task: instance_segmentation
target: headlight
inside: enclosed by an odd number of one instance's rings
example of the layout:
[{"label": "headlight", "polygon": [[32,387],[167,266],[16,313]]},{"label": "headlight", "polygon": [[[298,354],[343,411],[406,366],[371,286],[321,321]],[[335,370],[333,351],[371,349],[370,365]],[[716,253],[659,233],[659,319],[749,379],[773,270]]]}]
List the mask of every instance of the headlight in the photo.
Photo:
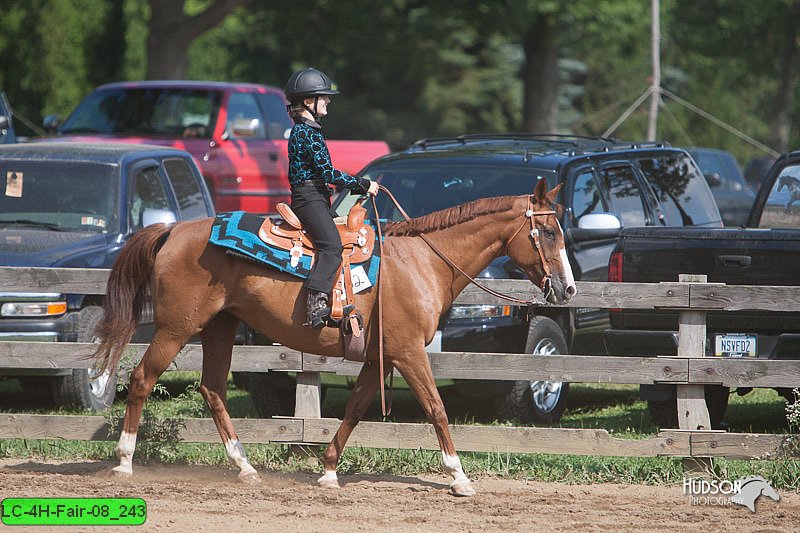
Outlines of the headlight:
[{"label": "headlight", "polygon": [[473,305],[457,305],[452,307],[450,319],[464,319],[487,318],[508,316],[512,316],[512,306]]},{"label": "headlight", "polygon": [[52,316],[64,314],[67,309],[67,305],[65,301],[58,301],[56,302],[9,302],[3,303],[0,307],[0,316],[7,317],[22,317],[45,316]]}]

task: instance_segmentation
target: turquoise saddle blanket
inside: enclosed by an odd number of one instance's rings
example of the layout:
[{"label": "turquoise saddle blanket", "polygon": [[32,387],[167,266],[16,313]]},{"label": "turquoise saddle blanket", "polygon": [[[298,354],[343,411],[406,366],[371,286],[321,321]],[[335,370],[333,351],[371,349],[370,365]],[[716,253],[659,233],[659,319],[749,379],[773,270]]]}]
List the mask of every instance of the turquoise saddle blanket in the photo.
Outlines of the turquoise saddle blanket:
[{"label": "turquoise saddle blanket", "polygon": [[[311,266],[311,256],[303,255],[295,267],[291,266],[289,251],[277,248],[266,244],[258,236],[258,231],[264,221],[263,217],[242,211],[228,212],[219,214],[215,217],[208,243],[225,248],[236,254],[242,255],[250,259],[304,279],[308,276]],[[362,266],[365,271],[371,285],[374,285],[377,279],[380,258],[377,254],[379,248],[375,248],[375,253],[368,261],[350,267]]]}]

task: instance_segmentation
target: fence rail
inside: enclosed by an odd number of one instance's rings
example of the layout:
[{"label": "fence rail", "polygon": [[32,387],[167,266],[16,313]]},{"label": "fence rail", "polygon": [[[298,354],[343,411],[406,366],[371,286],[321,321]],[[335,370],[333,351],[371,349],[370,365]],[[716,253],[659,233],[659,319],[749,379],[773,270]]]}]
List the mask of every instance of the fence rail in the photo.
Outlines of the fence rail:
[{"label": "fence rail", "polygon": [[[708,430],[708,415],[702,395],[703,384],[756,387],[800,387],[800,360],[761,360],[705,358],[698,341],[705,338],[705,310],[770,310],[780,301],[781,311],[800,311],[800,287],[760,287],[708,284],[698,277],[683,277],[680,282],[655,284],[578,282],[578,294],[567,306],[572,307],[671,309],[681,314],[679,356],[657,357],[556,355],[535,358],[527,354],[437,352],[429,354],[436,379],[542,380],[571,382],[633,384],[669,383],[678,385],[678,403],[691,415],[681,420],[681,430],[664,431],[648,439],[621,439],[612,437],[604,430],[516,427],[451,426],[458,450],[628,456],[721,457],[751,459],[775,459],[795,452],[798,446],[792,435],[739,434]],[[329,442],[340,421],[320,418],[319,394],[320,372],[357,376],[361,364],[291,350],[281,346],[235,346],[232,370],[249,372],[286,371],[298,373],[296,418],[234,420],[242,442],[259,443],[275,442],[320,444]],[[107,440],[112,438],[105,416],[0,414],[0,438]],[[104,294],[108,270],[84,269],[52,269],[1,267],[0,292],[26,291]],[[0,342],[0,368],[85,368],[93,365],[86,355],[91,353],[92,344],[31,342]],[[349,443],[369,447],[439,449],[431,425],[365,422],[359,424]],[[176,438],[188,442],[218,442],[219,437],[211,419],[183,419]],[[542,297],[539,289],[524,280],[490,280],[492,288],[526,299]],[[170,370],[201,370],[202,352],[199,345],[186,345]],[[455,301],[462,304],[504,303],[470,286]],[[129,350],[133,362],[142,356],[147,345],[131,344]]]}]

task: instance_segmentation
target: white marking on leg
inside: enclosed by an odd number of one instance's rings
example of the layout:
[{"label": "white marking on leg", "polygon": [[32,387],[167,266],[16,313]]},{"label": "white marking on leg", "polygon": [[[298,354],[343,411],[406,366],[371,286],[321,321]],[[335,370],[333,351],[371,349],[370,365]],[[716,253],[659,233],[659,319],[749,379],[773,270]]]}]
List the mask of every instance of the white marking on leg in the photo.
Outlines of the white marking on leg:
[{"label": "white marking on leg", "polygon": [[246,476],[256,474],[256,471],[248,462],[244,448],[240,441],[234,439],[225,442],[225,447],[227,455],[230,461],[238,467],[240,468],[240,476]]},{"label": "white marking on leg", "polygon": [[448,455],[442,450],[442,463],[445,471],[453,477],[453,481],[450,485],[451,492],[457,496],[471,496],[475,494],[470,481],[463,471],[458,455]]},{"label": "white marking on leg", "polygon": [[337,474],[335,470],[325,470],[323,475],[317,481],[320,486],[328,488],[338,488],[339,486]]},{"label": "white marking on leg", "polygon": [[122,474],[132,475],[132,459],[134,454],[137,437],[136,433],[130,433],[122,431],[116,447],[116,454],[120,461],[120,465],[112,469],[114,472]]}]

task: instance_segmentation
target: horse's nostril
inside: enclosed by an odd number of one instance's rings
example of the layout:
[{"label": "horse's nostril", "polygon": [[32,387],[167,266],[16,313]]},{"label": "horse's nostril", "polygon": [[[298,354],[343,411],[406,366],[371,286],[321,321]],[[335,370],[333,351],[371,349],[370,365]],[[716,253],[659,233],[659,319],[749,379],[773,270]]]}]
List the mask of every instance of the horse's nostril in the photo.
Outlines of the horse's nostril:
[{"label": "horse's nostril", "polygon": [[577,292],[577,288],[573,285],[569,285],[566,289],[566,294],[568,298],[574,297]]}]

